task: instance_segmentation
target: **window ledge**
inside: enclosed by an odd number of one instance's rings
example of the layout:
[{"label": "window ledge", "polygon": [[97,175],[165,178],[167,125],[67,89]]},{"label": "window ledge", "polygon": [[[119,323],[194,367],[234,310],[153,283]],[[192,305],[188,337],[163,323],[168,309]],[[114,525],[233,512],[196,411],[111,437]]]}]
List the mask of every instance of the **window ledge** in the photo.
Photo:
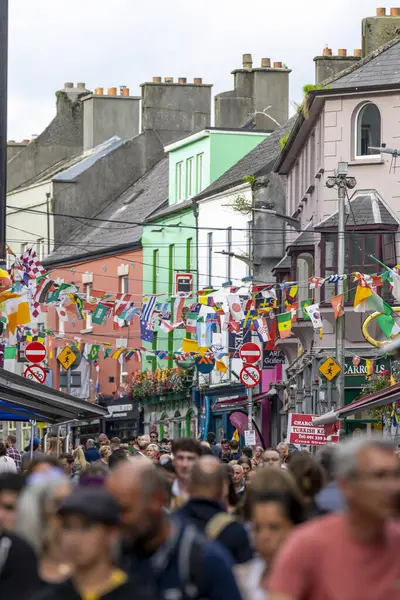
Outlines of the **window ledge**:
[{"label": "window ledge", "polygon": [[93,327],[88,327],[88,328],[81,330],[80,331],[81,334],[89,333],[93,332]]},{"label": "window ledge", "polygon": [[377,158],[370,157],[372,158],[364,159],[362,158],[356,159],[348,163],[350,167],[351,166],[357,166],[372,165],[385,164],[385,160],[381,157]]}]

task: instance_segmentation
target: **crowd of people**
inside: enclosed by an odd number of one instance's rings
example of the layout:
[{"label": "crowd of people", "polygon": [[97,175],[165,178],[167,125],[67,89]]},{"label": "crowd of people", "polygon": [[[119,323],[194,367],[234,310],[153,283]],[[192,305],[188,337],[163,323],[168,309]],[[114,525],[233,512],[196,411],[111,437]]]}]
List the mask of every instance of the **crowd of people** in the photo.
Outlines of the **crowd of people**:
[{"label": "crowd of people", "polygon": [[45,449],[37,439],[21,455],[12,436],[0,444],[0,597],[18,600],[182,600],[400,600],[400,559],[397,554],[400,541],[400,462],[391,442],[377,437],[348,438],[336,445],[327,445],[314,454],[280,443],[277,448],[241,448],[236,439],[217,442],[212,432],[203,443],[191,438],[159,440],[156,431],[130,440],[110,439],[104,434],[69,452],[60,453],[62,440],[50,438]]}]

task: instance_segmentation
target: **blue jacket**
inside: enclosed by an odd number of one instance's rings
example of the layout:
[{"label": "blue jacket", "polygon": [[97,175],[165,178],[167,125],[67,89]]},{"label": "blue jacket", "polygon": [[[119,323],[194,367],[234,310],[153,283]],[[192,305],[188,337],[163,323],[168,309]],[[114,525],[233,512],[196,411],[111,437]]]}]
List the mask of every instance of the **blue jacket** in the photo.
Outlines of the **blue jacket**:
[{"label": "blue jacket", "polygon": [[316,495],[315,500],[315,504],[318,514],[324,514],[332,512],[342,512],[345,508],[345,502],[344,498],[335,481],[332,481],[323,489]]},{"label": "blue jacket", "polygon": [[100,460],[100,455],[97,449],[95,448],[89,448],[89,449],[85,451],[85,458],[87,462],[91,463]]}]

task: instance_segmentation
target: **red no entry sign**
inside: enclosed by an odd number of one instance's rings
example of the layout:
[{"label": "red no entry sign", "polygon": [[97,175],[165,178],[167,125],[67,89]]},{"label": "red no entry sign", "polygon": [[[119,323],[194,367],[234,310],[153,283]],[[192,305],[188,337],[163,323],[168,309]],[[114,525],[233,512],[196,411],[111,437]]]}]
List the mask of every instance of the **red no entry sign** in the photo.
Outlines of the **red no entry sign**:
[{"label": "red no entry sign", "polygon": [[43,361],[46,357],[46,348],[42,343],[38,342],[31,342],[26,346],[25,351],[25,356],[28,361],[32,363],[39,363]]},{"label": "red no entry sign", "polygon": [[240,381],[247,387],[253,387],[257,386],[260,382],[261,378],[261,373],[259,369],[255,366],[251,365],[245,365],[240,373]]},{"label": "red no entry sign", "polygon": [[259,347],[256,343],[250,342],[242,345],[239,351],[239,355],[242,361],[249,364],[253,364],[259,361],[261,357],[261,351]]},{"label": "red no entry sign", "polygon": [[24,374],[25,378],[42,384],[46,382],[47,374],[44,368],[39,365],[30,365],[25,369]]}]

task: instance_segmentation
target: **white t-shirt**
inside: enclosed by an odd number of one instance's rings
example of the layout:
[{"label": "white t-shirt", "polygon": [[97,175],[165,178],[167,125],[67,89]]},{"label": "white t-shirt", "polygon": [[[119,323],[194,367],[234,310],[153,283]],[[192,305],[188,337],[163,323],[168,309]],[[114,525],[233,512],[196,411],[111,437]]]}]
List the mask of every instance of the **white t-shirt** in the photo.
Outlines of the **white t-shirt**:
[{"label": "white t-shirt", "polygon": [[17,473],[17,468],[15,462],[11,457],[7,456],[1,456],[0,459],[0,473],[6,473],[8,472]]}]

